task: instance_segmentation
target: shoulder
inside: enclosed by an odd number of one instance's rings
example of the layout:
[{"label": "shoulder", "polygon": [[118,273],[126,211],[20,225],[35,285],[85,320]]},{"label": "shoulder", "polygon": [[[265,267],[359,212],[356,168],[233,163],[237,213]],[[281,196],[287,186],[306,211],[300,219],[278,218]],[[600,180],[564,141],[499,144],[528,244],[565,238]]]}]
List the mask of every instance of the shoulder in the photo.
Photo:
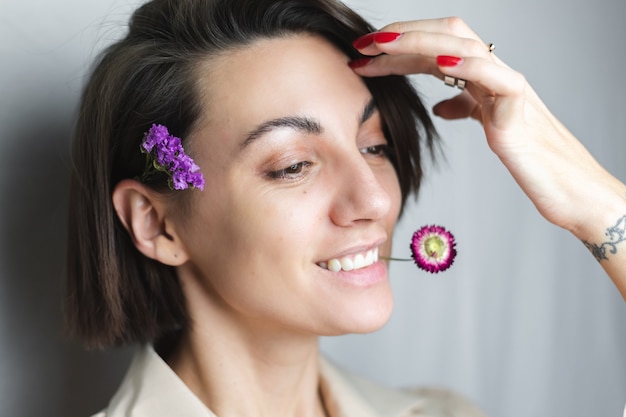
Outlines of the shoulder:
[{"label": "shoulder", "polygon": [[424,387],[417,387],[404,390],[409,394],[421,400],[423,412],[427,415],[454,417],[486,417],[484,411],[466,397],[456,392],[444,388]]},{"label": "shoulder", "polygon": [[[480,408],[467,398],[450,390],[441,388],[420,387],[405,389],[398,389],[390,388],[330,364],[326,362],[323,367],[323,374],[329,393],[335,400],[343,411],[350,409],[352,411],[355,404],[359,407],[360,415],[383,417],[486,417],[486,415]],[[342,413],[352,415],[353,413]]]},{"label": "shoulder", "polygon": [[411,405],[406,407],[403,413],[394,414],[409,417],[487,417],[483,410],[466,397],[454,391],[448,389],[435,387],[414,387],[398,389],[390,388],[368,380],[352,377],[352,381],[364,395],[378,403],[377,407],[385,409],[391,405],[392,401],[396,406],[401,398],[408,398],[403,403]]},{"label": "shoulder", "polygon": [[91,416],[92,417],[106,417],[106,413],[103,411],[100,412]]}]

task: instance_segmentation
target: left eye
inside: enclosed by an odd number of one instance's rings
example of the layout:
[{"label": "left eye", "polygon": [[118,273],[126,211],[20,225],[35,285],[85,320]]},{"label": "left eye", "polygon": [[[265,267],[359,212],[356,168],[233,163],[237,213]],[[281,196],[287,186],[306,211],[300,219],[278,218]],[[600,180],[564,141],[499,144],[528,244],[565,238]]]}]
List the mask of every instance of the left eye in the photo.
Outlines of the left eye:
[{"label": "left eye", "polygon": [[389,157],[391,153],[391,149],[389,145],[385,144],[380,144],[382,145],[368,146],[370,147],[360,148],[359,150],[363,155],[367,154],[375,156],[385,157]]}]

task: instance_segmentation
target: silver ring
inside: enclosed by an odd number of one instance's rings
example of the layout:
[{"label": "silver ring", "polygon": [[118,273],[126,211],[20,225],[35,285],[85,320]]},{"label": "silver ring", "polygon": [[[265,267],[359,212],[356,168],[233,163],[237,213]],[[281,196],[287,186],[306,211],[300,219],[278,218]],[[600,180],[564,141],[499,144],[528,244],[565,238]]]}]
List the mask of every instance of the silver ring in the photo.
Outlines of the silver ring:
[{"label": "silver ring", "polygon": [[487,45],[489,53],[491,53],[496,49],[495,44],[491,43],[490,43]]},{"label": "silver ring", "polygon": [[444,75],[444,83],[449,86],[452,87],[456,87],[462,90],[464,90],[466,85],[466,80],[449,76],[448,75]]}]

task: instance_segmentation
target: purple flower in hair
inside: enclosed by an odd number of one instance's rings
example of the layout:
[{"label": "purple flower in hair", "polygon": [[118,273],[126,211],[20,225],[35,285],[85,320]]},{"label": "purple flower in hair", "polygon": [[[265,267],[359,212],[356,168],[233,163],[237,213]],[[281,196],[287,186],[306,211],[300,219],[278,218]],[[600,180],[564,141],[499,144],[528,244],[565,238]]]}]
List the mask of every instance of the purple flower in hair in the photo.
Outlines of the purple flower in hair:
[{"label": "purple flower in hair", "polygon": [[146,168],[139,180],[144,180],[156,172],[165,172],[169,176],[168,181],[169,188],[173,190],[183,190],[191,187],[203,190],[205,182],[199,167],[190,156],[185,153],[180,138],[174,136],[169,134],[168,130],[165,126],[153,124],[149,131],[145,134],[140,148],[142,153],[146,154]]}]

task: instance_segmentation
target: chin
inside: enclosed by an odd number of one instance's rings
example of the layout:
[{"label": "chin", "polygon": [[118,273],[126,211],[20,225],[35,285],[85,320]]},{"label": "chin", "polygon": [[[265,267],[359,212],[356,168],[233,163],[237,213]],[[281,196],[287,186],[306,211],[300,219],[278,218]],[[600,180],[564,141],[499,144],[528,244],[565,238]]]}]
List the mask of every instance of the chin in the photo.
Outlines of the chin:
[{"label": "chin", "polygon": [[367,317],[364,318],[367,320],[361,320],[353,327],[355,327],[352,333],[356,333],[361,334],[370,333],[378,330],[382,328],[390,319],[393,308],[393,304],[391,301],[388,306],[381,307],[378,311],[373,312]]},{"label": "chin", "polygon": [[364,334],[376,331],[383,327],[390,319],[393,308],[393,299],[390,295],[382,299],[379,297],[375,300],[369,299],[356,305],[352,305],[338,312],[337,311],[331,327],[334,329],[322,336],[335,336],[347,334]]}]

